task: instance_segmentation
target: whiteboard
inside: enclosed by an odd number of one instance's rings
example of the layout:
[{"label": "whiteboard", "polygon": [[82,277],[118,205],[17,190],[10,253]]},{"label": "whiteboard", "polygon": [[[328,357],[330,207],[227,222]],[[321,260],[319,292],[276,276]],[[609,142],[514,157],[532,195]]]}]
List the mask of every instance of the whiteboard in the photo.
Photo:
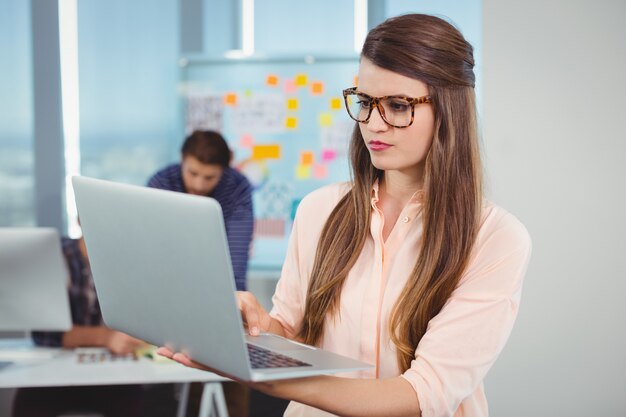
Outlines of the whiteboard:
[{"label": "whiteboard", "polygon": [[221,59],[189,58],[182,69],[180,90],[183,128],[188,133],[194,129],[212,129],[222,132],[234,153],[233,166],[245,174],[254,186],[253,200],[254,204],[255,232],[250,261],[250,270],[280,269],[283,262],[293,219],[299,201],[311,191],[329,183],[349,180],[349,168],[346,156],[349,139],[355,124],[348,116],[344,107],[342,90],[355,85],[358,68],[358,55],[348,56],[250,58],[237,60]]}]

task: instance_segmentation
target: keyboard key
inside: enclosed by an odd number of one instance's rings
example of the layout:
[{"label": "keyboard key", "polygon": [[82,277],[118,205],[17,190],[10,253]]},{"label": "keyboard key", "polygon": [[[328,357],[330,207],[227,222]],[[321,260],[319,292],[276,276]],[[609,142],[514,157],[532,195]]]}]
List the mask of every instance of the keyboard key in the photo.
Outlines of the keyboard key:
[{"label": "keyboard key", "polygon": [[312,366],[309,364],[271,351],[251,344],[247,344],[251,365],[253,369],[276,368]]}]

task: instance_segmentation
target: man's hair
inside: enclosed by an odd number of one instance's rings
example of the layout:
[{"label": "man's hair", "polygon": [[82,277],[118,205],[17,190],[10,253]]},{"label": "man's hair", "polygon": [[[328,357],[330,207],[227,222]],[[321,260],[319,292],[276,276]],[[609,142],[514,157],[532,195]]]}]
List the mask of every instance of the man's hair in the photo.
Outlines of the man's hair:
[{"label": "man's hair", "polygon": [[220,133],[213,131],[203,131],[197,130],[187,137],[183,144],[181,149],[182,157],[190,156],[194,157],[204,164],[219,165],[225,168],[229,166],[232,154],[225,139]]}]

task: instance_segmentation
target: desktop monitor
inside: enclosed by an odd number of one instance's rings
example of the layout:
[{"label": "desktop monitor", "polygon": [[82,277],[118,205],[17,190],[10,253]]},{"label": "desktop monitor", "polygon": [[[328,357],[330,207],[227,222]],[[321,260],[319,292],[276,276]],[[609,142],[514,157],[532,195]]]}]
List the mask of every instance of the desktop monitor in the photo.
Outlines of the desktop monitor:
[{"label": "desktop monitor", "polygon": [[51,228],[0,228],[0,331],[62,331],[69,330],[72,324],[67,290],[68,272],[63,256],[58,232]]}]

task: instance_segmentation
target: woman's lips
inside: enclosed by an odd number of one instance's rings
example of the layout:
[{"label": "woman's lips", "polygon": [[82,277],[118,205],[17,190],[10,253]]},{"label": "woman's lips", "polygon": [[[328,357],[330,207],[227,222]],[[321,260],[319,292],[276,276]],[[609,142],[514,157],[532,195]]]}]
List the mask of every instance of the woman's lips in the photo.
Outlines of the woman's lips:
[{"label": "woman's lips", "polygon": [[370,141],[368,144],[370,149],[373,151],[382,151],[391,147],[392,145],[383,142],[377,141]]}]

